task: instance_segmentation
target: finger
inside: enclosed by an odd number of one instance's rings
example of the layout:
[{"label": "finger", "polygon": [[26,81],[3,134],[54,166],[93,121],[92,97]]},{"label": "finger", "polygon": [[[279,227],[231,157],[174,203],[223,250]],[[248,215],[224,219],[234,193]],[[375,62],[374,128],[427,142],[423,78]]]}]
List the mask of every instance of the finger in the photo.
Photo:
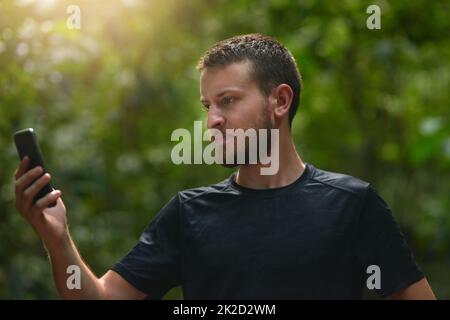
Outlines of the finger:
[{"label": "finger", "polygon": [[18,169],[16,170],[15,175],[16,180],[22,176],[26,171],[29,164],[29,157],[27,156],[25,156],[21,161]]},{"label": "finger", "polygon": [[55,208],[56,207],[60,207],[61,205],[64,209],[65,208],[62,197],[62,191],[61,194],[57,199],[55,202],[56,204]]},{"label": "finger", "polygon": [[41,213],[43,210],[47,209],[49,205],[57,200],[62,194],[63,193],[59,190],[54,190],[46,195],[46,196],[38,200],[36,203],[33,207],[33,214],[37,213]]},{"label": "finger", "polygon": [[40,192],[42,188],[48,184],[51,179],[51,178],[50,174],[46,173],[37,180],[23,192],[22,202],[24,210],[27,211],[32,205],[34,197]]},{"label": "finger", "polygon": [[17,180],[15,184],[16,188],[16,194],[21,194],[25,188],[29,186],[37,177],[43,173],[43,168],[39,166],[28,171],[24,174]]}]

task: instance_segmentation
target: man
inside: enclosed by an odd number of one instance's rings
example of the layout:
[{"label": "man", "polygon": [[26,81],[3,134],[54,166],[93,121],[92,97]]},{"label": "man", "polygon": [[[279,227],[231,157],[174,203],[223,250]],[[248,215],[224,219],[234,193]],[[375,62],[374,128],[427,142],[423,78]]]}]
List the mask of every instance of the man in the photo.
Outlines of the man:
[{"label": "man", "polygon": [[[404,299],[435,299],[434,295],[426,279],[417,265],[399,228],[386,204],[369,184],[350,176],[323,171],[303,162],[295,149],[291,134],[291,125],[300,100],[301,80],[294,58],[286,48],[270,37],[254,34],[231,38],[215,44],[201,59],[198,67],[201,73],[201,100],[208,113],[207,127],[225,133],[227,129],[279,129],[279,169],[274,175],[261,175],[261,164],[241,164],[236,174],[215,185],[178,192],[165,206],[146,229],[133,249],[100,278],[93,274],[80,256],[70,236],[66,219],[66,210],[59,191],[52,192],[32,206],[32,199],[42,187],[50,181],[49,173],[32,183],[42,172],[37,168],[26,172],[28,161],[24,159],[16,173],[16,207],[41,236],[50,256],[57,288],[62,298],[123,299],[161,298],[171,287],[181,285],[185,299],[304,299],[359,299],[367,282],[369,267],[379,271],[376,289],[380,296]],[[66,285],[68,265],[80,265],[82,278],[80,290],[69,290]],[[226,146],[230,143],[227,137],[218,142]],[[56,208],[44,209],[56,199]]]}]

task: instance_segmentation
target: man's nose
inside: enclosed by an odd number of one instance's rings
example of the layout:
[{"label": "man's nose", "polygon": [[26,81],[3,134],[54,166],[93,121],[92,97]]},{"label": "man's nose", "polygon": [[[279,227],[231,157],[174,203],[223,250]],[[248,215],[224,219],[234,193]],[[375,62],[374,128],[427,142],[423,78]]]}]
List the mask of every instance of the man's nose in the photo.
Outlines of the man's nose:
[{"label": "man's nose", "polygon": [[225,122],[225,118],[223,116],[220,112],[220,111],[215,108],[211,107],[210,108],[208,111],[207,126],[208,129],[212,129],[215,128],[217,129],[223,126]]}]

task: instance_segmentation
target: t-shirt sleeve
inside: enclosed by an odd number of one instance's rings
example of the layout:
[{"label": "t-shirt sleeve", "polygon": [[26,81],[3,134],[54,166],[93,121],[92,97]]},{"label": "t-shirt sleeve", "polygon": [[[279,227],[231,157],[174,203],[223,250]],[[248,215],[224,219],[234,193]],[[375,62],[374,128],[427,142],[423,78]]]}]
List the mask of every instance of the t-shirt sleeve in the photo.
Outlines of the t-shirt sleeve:
[{"label": "t-shirt sleeve", "polygon": [[[380,276],[380,288],[375,289],[381,297],[386,297],[407,287],[425,277],[416,262],[412,252],[407,243],[390,209],[383,199],[381,198],[373,187],[369,186],[367,190],[357,226],[356,239],[355,243],[357,257],[362,264],[363,272],[366,272],[369,266],[374,265],[379,266]],[[367,275],[367,279],[374,271],[370,271]]]},{"label": "t-shirt sleeve", "polygon": [[180,244],[180,224],[179,209],[180,205],[178,195],[172,198],[161,210],[146,228],[140,237],[139,242],[118,262],[111,268],[137,289],[147,294],[149,299],[160,299],[172,288],[180,284],[180,257],[181,253]]}]

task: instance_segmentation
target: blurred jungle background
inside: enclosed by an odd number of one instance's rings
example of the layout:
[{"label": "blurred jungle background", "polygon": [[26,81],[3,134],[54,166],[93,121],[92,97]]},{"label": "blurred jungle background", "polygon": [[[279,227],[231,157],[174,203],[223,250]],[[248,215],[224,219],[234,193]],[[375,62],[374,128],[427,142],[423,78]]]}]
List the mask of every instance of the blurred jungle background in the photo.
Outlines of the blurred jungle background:
[{"label": "blurred jungle background", "polygon": [[[134,245],[143,229],[160,209],[178,190],[214,183],[227,177],[232,171],[216,165],[174,165],[170,160],[170,151],[176,143],[169,140],[175,128],[192,128],[194,120],[206,120],[206,115],[199,103],[198,73],[195,68],[198,59],[213,42],[238,34],[258,32],[273,36],[286,45],[296,57],[303,77],[302,101],[293,126],[296,145],[304,160],[323,169],[347,173],[371,182],[390,205],[439,299],[450,299],[450,18],[450,2],[425,0],[365,1],[259,0],[162,1],[126,0],[69,1],[41,0],[1,0],[0,8],[0,299],[58,299],[46,253],[32,228],[23,220],[14,207],[14,172],[19,163],[12,139],[14,131],[28,127],[35,127],[55,187],[62,189],[72,235],[83,257],[98,275],[102,274]],[[373,3],[381,8],[381,30],[368,30],[366,8]],[[68,28],[69,5],[78,5],[81,14],[80,29]],[[180,288],[174,288],[165,297],[171,299],[182,298]]]}]

